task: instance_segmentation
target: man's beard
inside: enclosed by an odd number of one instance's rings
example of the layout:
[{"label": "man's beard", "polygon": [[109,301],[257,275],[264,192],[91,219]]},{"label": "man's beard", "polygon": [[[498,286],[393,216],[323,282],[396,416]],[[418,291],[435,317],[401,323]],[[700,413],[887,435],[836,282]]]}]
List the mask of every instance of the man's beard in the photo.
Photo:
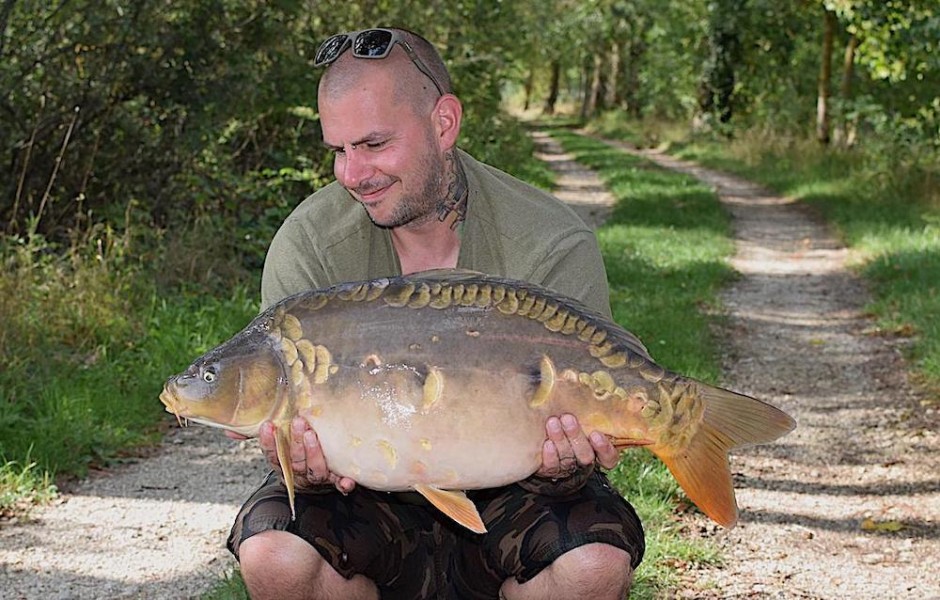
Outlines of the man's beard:
[{"label": "man's beard", "polygon": [[444,200],[443,195],[443,182],[446,176],[446,164],[442,157],[432,152],[428,152],[421,162],[421,174],[423,178],[421,189],[415,194],[402,197],[390,216],[380,221],[367,211],[368,216],[376,226],[387,228],[394,228],[425,223],[433,218],[437,218],[438,208]]}]

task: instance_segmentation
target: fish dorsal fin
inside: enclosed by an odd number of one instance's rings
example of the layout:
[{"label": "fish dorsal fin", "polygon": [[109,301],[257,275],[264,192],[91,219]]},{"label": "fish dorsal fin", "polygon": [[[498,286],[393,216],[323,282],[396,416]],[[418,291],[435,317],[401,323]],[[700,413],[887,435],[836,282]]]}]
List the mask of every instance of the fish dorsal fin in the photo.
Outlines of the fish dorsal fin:
[{"label": "fish dorsal fin", "polygon": [[275,424],[275,434],[276,450],[282,473],[285,486],[287,490],[289,502],[291,510],[291,518],[295,520],[295,507],[294,502],[295,496],[293,472],[291,468],[290,448],[290,421],[279,425]]},{"label": "fish dorsal fin", "polygon": [[475,506],[462,491],[454,491],[442,490],[431,485],[418,484],[413,487],[434,506],[458,523],[476,533],[486,533],[486,528]]},{"label": "fish dorsal fin", "polygon": [[404,277],[409,279],[413,278],[421,280],[430,280],[442,282],[457,282],[468,279],[480,279],[488,277],[484,273],[474,270],[458,268],[438,268],[415,272]]}]

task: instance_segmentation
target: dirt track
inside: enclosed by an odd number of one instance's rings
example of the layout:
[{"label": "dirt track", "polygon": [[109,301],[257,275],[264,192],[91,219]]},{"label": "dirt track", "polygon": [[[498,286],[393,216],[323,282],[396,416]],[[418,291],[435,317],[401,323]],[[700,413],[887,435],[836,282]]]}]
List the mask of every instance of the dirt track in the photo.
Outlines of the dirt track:
[{"label": "dirt track", "polygon": [[738,527],[730,531],[718,531],[702,519],[699,530],[722,546],[727,556],[725,567],[687,573],[682,598],[940,598],[940,416],[916,395],[908,383],[897,340],[879,333],[864,311],[868,291],[846,266],[849,253],[810,210],[739,179],[654,153],[643,154],[662,166],[688,173],[714,187],[733,217],[737,251],[731,263],[742,277],[722,295],[729,319],[721,338],[726,342],[725,385],[770,402],[788,411],[799,423],[797,430],[774,444],[747,450],[731,459],[742,513]]},{"label": "dirt track", "polygon": [[[732,460],[742,515],[736,530],[718,531],[703,519],[692,519],[691,534],[707,536],[726,549],[725,567],[685,572],[680,598],[940,598],[940,441],[937,410],[925,408],[910,390],[894,340],[871,333],[874,325],[863,315],[866,290],[845,268],[847,253],[807,210],[737,180],[699,169],[692,172],[717,187],[735,218],[738,251],[733,264],[743,275],[723,298],[728,311],[726,385],[782,406],[799,420],[799,429],[779,443],[743,452]],[[222,544],[238,505],[263,474],[258,449],[250,443],[236,444],[216,432],[201,427],[171,432],[158,455],[91,478],[63,495],[60,503],[37,511],[30,522],[0,525],[0,598],[183,598],[197,596],[234,564]],[[607,216],[611,199],[588,173],[550,149],[546,155],[566,176],[561,193],[594,227]],[[668,163],[669,168],[695,169],[688,165]],[[669,157],[650,155],[664,164]]]}]

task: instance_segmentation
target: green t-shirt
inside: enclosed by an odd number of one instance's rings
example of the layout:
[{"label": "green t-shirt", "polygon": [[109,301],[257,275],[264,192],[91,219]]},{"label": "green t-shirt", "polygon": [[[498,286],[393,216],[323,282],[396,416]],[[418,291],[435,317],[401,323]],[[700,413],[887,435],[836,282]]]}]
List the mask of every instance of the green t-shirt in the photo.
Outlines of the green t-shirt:
[{"label": "green t-shirt", "polygon": [[[595,235],[572,209],[554,197],[458,151],[469,189],[466,219],[462,226],[460,248],[457,267],[538,284],[580,301],[590,308],[610,317],[608,282]],[[262,276],[262,303],[265,308],[292,294],[345,282],[401,275],[401,268],[393,247],[389,230],[374,225],[363,208],[335,181],[308,197],[289,215],[276,234],[268,251]]]}]

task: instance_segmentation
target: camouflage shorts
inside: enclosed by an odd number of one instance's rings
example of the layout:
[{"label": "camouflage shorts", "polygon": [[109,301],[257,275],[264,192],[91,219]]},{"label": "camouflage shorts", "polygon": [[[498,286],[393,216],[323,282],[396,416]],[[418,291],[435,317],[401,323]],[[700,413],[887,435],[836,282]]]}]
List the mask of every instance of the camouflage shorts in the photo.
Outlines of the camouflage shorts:
[{"label": "camouflage shorts", "polygon": [[305,539],[345,578],[362,573],[377,584],[382,598],[496,599],[503,582],[513,576],[522,584],[536,575],[564,552],[585,544],[598,542],[612,545],[629,552],[634,568],[641,562],[645,547],[642,527],[632,507],[611,487],[604,475],[596,471],[581,490],[566,496],[537,495],[515,485],[469,493],[489,529],[486,535],[476,535],[450,521],[415,493],[384,493],[359,487],[346,497],[338,493],[296,494],[296,519],[292,522],[285,488],[273,472],[243,506],[231,531],[227,546],[237,558],[240,543],[254,534],[270,529],[285,530]]}]

